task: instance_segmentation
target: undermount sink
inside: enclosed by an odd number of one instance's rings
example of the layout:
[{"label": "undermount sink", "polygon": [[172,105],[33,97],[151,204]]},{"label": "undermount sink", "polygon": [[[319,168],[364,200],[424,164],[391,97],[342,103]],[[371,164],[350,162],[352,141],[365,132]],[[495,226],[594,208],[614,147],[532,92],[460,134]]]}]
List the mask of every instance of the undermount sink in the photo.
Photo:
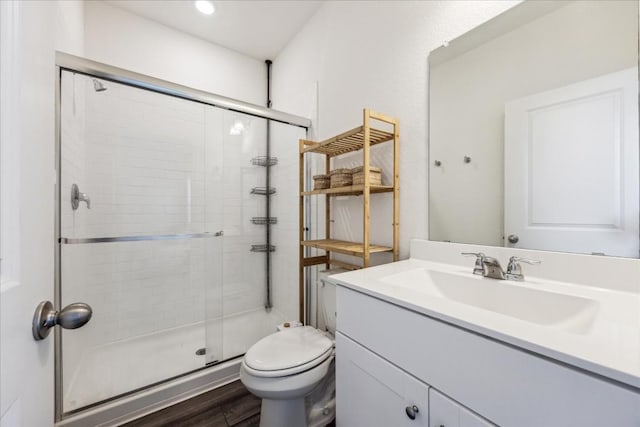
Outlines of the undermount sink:
[{"label": "undermount sink", "polygon": [[598,312],[599,305],[597,301],[581,297],[525,287],[519,282],[497,280],[470,274],[419,268],[381,278],[382,281],[398,288],[420,293],[433,297],[442,298],[543,326],[553,327],[575,334],[585,334],[589,332]]}]

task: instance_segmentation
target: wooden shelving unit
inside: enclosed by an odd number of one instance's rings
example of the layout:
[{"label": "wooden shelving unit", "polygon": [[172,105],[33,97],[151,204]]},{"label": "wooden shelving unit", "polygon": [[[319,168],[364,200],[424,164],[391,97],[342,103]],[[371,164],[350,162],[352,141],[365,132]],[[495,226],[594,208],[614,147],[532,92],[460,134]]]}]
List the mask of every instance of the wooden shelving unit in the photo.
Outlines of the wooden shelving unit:
[{"label": "wooden shelving unit", "polygon": [[[318,142],[301,139],[299,143],[300,166],[300,230],[299,234],[300,240],[300,319],[303,320],[304,271],[305,267],[322,264],[350,269],[369,267],[371,253],[389,252],[393,253],[393,260],[397,262],[399,255],[399,132],[398,120],[364,108],[363,115],[363,125],[323,141]],[[362,151],[363,184],[319,190],[305,190],[304,173],[305,153],[316,153],[324,155],[326,174],[330,172],[332,159],[355,151]],[[342,241],[331,238],[331,198],[337,196],[362,196],[363,230],[363,242]],[[392,246],[375,245],[370,243],[370,198],[372,194],[385,193],[393,192],[393,241]],[[370,147],[387,142],[393,142],[393,185],[373,185],[370,181]],[[319,240],[304,240],[304,198],[310,196],[321,196],[325,195],[325,222],[326,238]],[[362,258],[362,265],[355,265],[331,258],[331,252]],[[325,250],[324,256],[305,257],[305,247]],[[386,123],[385,127],[392,127],[392,131],[378,129],[372,126],[376,121]]]}]

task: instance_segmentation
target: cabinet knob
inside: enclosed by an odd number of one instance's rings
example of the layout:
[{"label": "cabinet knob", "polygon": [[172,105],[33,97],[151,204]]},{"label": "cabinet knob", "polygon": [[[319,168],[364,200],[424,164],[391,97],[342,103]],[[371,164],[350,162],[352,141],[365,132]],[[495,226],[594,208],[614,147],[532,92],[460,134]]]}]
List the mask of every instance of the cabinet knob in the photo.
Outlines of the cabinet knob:
[{"label": "cabinet knob", "polygon": [[407,406],[405,409],[405,411],[408,417],[412,420],[413,420],[416,418],[416,414],[419,412],[419,408],[415,405],[411,406]]}]

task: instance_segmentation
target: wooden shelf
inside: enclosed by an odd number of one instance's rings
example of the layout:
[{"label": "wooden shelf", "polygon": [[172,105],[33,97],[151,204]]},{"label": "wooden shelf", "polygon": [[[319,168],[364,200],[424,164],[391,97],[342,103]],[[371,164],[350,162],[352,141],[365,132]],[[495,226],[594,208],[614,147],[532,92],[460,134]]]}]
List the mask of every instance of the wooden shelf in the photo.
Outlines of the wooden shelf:
[{"label": "wooden shelf", "polygon": [[[312,240],[302,241],[300,245],[332,252],[361,257],[364,255],[363,242],[352,242],[333,239],[324,239],[320,240]],[[369,244],[369,253],[391,252],[395,249],[392,247]]]},{"label": "wooden shelf", "polygon": [[[313,195],[324,195],[322,194],[333,196],[358,195],[362,195],[364,190],[364,184],[349,186],[341,187],[337,187],[326,189],[307,191],[300,193],[304,196]],[[377,193],[394,192],[394,186],[375,185],[370,185],[370,193]]]},{"label": "wooden shelf", "polygon": [[362,266],[357,265],[334,259],[329,259],[326,254],[321,256],[303,258],[302,265],[305,267],[324,264],[329,264],[336,267],[340,267],[349,270],[357,270],[362,268]]},{"label": "wooden shelf", "polygon": [[[303,139],[299,141],[299,258],[299,288],[300,298],[299,303],[300,321],[304,320],[304,294],[309,291],[305,287],[305,268],[317,265],[340,267],[350,270],[370,267],[372,253],[391,253],[394,261],[399,261],[399,126],[398,119],[364,108],[362,125],[336,136],[319,142]],[[363,169],[362,184],[318,190],[305,191],[307,187],[305,180],[306,174],[305,161],[324,160],[324,173],[329,175],[332,167],[339,167],[333,159],[338,156],[360,150],[362,158],[361,165]],[[336,196],[360,196],[359,201],[362,206],[362,242],[354,242],[332,239],[332,205]],[[393,221],[391,225],[393,229],[393,246],[371,245],[370,240],[371,220],[370,216],[371,206],[371,195],[377,193],[392,193]],[[390,143],[392,150],[393,169],[389,178],[392,185],[372,185],[371,160],[371,146],[386,142]],[[310,221],[305,210],[311,208],[305,196],[324,195],[324,240],[304,240],[311,226],[304,221]],[[332,253],[348,255],[361,259],[361,265],[352,264],[339,259],[331,259]],[[324,255],[310,255],[308,248],[313,248],[325,251]],[[304,160],[307,153],[318,154],[313,158]],[[321,209],[321,203],[313,208]],[[372,122],[376,123],[377,128],[372,126]]]},{"label": "wooden shelf", "polygon": [[[320,142],[316,142],[307,140],[301,140],[306,147],[300,152],[305,153],[309,152],[325,154],[329,157],[333,157],[355,151],[360,150],[364,147],[364,126],[360,126],[339,135]],[[373,128],[369,128],[370,136],[370,146],[389,141],[394,139],[394,133]]]}]

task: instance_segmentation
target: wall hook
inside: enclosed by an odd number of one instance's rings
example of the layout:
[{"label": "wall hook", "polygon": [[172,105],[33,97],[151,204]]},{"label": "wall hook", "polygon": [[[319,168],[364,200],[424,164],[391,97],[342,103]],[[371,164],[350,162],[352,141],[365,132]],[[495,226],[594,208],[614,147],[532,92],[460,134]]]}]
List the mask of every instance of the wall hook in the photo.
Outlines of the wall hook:
[{"label": "wall hook", "polygon": [[468,163],[467,164],[471,162],[471,158],[470,156],[466,156],[466,155],[463,157],[464,163]]}]

